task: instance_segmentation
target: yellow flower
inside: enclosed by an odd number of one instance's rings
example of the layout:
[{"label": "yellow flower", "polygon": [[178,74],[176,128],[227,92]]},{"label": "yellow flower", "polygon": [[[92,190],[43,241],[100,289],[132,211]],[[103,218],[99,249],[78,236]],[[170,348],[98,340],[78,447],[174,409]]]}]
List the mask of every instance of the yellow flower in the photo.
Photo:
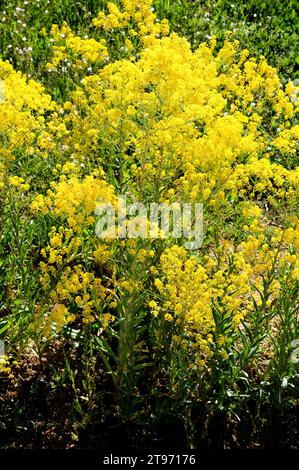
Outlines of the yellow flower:
[{"label": "yellow flower", "polygon": [[164,319],[167,321],[172,322],[173,320],[173,318],[171,314],[168,313],[164,315]]}]

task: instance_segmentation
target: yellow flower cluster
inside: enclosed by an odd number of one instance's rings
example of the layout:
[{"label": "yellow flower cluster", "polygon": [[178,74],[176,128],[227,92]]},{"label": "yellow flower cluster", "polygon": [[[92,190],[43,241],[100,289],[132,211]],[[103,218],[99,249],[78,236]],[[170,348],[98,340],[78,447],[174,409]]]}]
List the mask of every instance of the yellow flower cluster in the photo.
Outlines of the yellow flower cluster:
[{"label": "yellow flower cluster", "polygon": [[100,12],[97,17],[93,21],[93,25],[97,28],[102,28],[107,31],[126,28],[128,32],[130,39],[127,36],[127,42],[126,44],[129,50],[132,44],[131,42],[137,35],[138,41],[142,41],[145,47],[151,45],[156,38],[167,35],[169,32],[169,26],[167,20],[158,21],[156,16],[153,11],[152,0],[121,0],[122,10],[114,3],[108,1],[107,5],[108,13]]},{"label": "yellow flower cluster", "polygon": [[12,176],[10,177],[9,178],[9,184],[14,187],[18,188],[23,191],[28,191],[30,187],[30,186],[27,182],[26,184],[24,179],[17,176]]},{"label": "yellow flower cluster", "polygon": [[9,357],[5,355],[1,355],[0,358],[0,378],[2,373],[3,375],[10,377],[8,378],[13,378],[13,374],[11,372],[11,368],[10,364]]},{"label": "yellow flower cluster", "polygon": [[68,179],[64,174],[58,182],[51,183],[51,188],[46,196],[38,195],[32,203],[31,207],[34,211],[51,212],[53,216],[58,217],[67,221],[68,227],[77,233],[81,233],[84,226],[88,227],[95,224],[95,216],[94,214],[97,204],[104,203],[114,202],[114,188],[108,184],[101,178],[94,175],[87,175],[81,182],[77,175],[71,175]]},{"label": "yellow flower cluster", "polygon": [[44,336],[47,338],[51,337],[51,334],[59,333],[63,327],[75,320],[75,315],[70,314],[66,306],[60,303],[56,303],[48,314],[43,320],[42,328],[40,328]]},{"label": "yellow flower cluster", "polygon": [[[271,308],[282,285],[299,279],[298,251],[299,245],[298,220],[294,214],[298,204],[299,172],[295,157],[299,128],[295,118],[299,103],[293,99],[294,89],[289,83],[284,89],[276,72],[263,57],[256,60],[227,37],[222,48],[216,53],[216,38],[193,51],[187,39],[168,33],[167,21],[158,22],[150,0],[122,0],[119,4],[108,2],[106,13],[102,12],[92,22],[103,39],[97,40],[77,37],[67,25],[53,26],[54,56],[47,68],[72,67],[79,72],[67,100],[59,106],[46,94],[40,84],[26,79],[7,63],[0,61],[0,79],[4,80],[4,101],[0,103],[0,150],[1,178],[13,187],[26,192],[32,198],[31,209],[37,221],[45,219],[53,225],[41,253],[40,282],[46,299],[36,314],[44,316],[45,336],[71,322],[101,320],[104,329],[112,323],[116,295],[118,303],[131,296],[133,300],[125,305],[134,305],[146,297],[151,311],[169,327],[176,330],[174,341],[182,347],[190,346],[196,353],[198,365],[203,366],[214,350],[215,309],[225,318],[232,318],[232,330],[237,333],[244,322],[250,322],[258,308]],[[146,202],[203,202],[205,217],[208,223],[207,239],[201,251],[192,253],[168,240],[149,241],[139,245],[137,241],[100,241],[95,234],[95,209],[98,203],[116,204],[116,194],[126,192],[131,200]],[[35,180],[28,185],[25,178],[2,170],[9,160],[18,157],[18,150],[35,163],[42,156],[37,167],[51,178],[38,181],[38,195],[34,191]],[[128,50],[127,58],[106,63],[109,33],[124,29],[124,43]],[[287,206],[289,220],[282,211]],[[155,295],[150,296],[154,281]],[[272,220],[272,209],[277,219]]]},{"label": "yellow flower cluster", "polygon": [[148,305],[155,316],[163,314],[165,320],[174,321],[177,327],[178,338],[184,338],[188,335],[192,346],[198,353],[198,365],[204,365],[205,361],[212,353],[213,333],[215,325],[212,309],[213,303],[224,319],[232,314],[232,328],[239,328],[242,321],[250,324],[258,307],[269,308],[278,296],[282,282],[290,282],[299,278],[299,229],[298,218],[296,225],[285,230],[278,228],[271,230],[263,226],[261,209],[255,205],[247,205],[243,211],[245,219],[250,220],[250,227],[246,226],[246,239],[234,246],[231,241],[223,239],[217,253],[212,253],[204,256],[200,259],[189,255],[183,247],[175,246],[165,250],[161,258],[161,276],[154,281],[159,294],[160,301],[151,300]]},{"label": "yellow flower cluster", "polygon": [[82,38],[74,34],[69,26],[65,22],[61,28],[54,24],[51,29],[51,35],[54,41],[53,52],[53,58],[46,66],[49,72],[55,70],[64,63],[64,66],[72,66],[74,70],[86,71],[89,66],[93,64],[99,64],[105,61],[109,57],[104,38],[98,41],[92,38]]},{"label": "yellow flower cluster", "polygon": [[[46,328],[49,334],[51,327],[51,323],[55,324],[56,329],[60,329],[67,323],[74,321],[78,318],[82,319],[83,323],[88,323],[94,320],[97,315],[100,315],[102,302],[110,296],[109,291],[102,283],[101,279],[95,276],[95,274],[86,270],[82,264],[75,261],[80,258],[80,250],[82,246],[82,241],[80,237],[76,236],[72,229],[64,229],[60,227],[58,232],[55,227],[51,231],[49,244],[47,248],[42,250],[42,254],[46,260],[40,263],[40,269],[41,273],[40,280],[42,286],[45,293],[49,295],[50,302],[55,304],[50,313],[46,318]],[[107,315],[105,318],[105,324],[107,324]]]},{"label": "yellow flower cluster", "polygon": [[13,67],[7,62],[0,61],[0,79],[3,80],[3,90],[4,98],[0,105],[0,132],[3,137],[5,134],[5,148],[12,151],[25,145],[27,148],[31,146],[35,139],[37,134],[42,132],[46,126],[44,117],[46,113],[55,110],[57,105],[52,101],[50,96],[44,93],[44,89],[42,85],[32,80],[28,82],[25,77],[19,72],[14,71]]},{"label": "yellow flower cluster", "polygon": [[[0,61],[0,79],[3,83],[3,98],[0,102],[0,191],[7,182],[9,171],[9,163],[15,159],[18,151],[22,150],[22,152],[29,155],[34,151],[33,146],[38,138],[44,133],[46,133],[47,122],[46,115],[50,117],[57,107],[49,95],[45,94],[42,85],[32,80],[27,81],[25,77],[19,72],[14,71],[13,67],[8,62]],[[17,176],[13,175],[10,183],[15,186],[19,186],[20,180],[16,180]],[[23,190],[27,190],[26,184],[23,180]]]},{"label": "yellow flower cluster", "polygon": [[[83,249],[84,234],[86,229],[93,226],[89,241],[90,260],[97,264],[108,263],[110,252],[104,244],[99,244],[94,232],[95,218],[94,213],[96,204],[105,201],[110,203],[113,199],[113,189],[101,179],[91,175],[80,181],[75,175],[68,179],[63,176],[59,182],[52,185],[47,196],[38,195],[32,204],[32,208],[35,212],[40,210],[44,213],[52,213],[54,217],[58,218],[67,224],[67,228],[60,226],[59,230],[53,227],[47,249],[42,250],[42,254],[47,260],[40,263],[41,275],[40,281],[45,292],[49,292],[50,300],[61,306],[59,310],[55,308],[54,313],[58,315],[62,312],[61,323],[55,320],[55,324],[61,324],[73,321],[76,316],[69,313],[69,308],[73,312],[81,312],[84,324],[93,321],[96,314],[101,311],[100,305],[109,295],[107,290],[102,284],[101,279],[95,276],[93,272],[87,271],[82,264],[77,264]],[[53,310],[49,318],[53,319]],[[107,324],[107,317],[103,323]],[[85,242],[85,251],[87,246]]]},{"label": "yellow flower cluster", "polygon": [[[282,91],[276,72],[261,58],[260,62],[253,60],[242,62],[238,55],[238,46],[227,41],[218,54],[214,54],[214,44],[202,44],[195,53],[191,51],[188,41],[174,34],[157,42],[142,51],[139,61],[122,60],[108,65],[94,75],[84,79],[82,83],[83,91],[79,87],[72,96],[74,111],[70,112],[68,118],[73,130],[72,137],[78,138],[79,155],[101,155],[96,143],[100,141],[109,149],[110,166],[119,165],[127,169],[120,174],[131,181],[131,185],[141,195],[150,194],[163,201],[179,195],[181,199],[206,201],[211,206],[224,198],[226,189],[229,193],[244,195],[254,187],[251,194],[267,192],[290,200],[297,196],[298,169],[287,170],[276,161],[278,150],[293,156],[299,126],[292,126],[290,119],[295,113],[295,107],[286,91]],[[264,117],[273,109],[274,133],[270,136]],[[82,140],[82,128],[86,137]]]},{"label": "yellow flower cluster", "polygon": [[[98,305],[106,298],[106,289],[103,287],[100,279],[95,277],[93,273],[84,271],[82,265],[77,265],[73,269],[69,266],[65,268],[56,286],[55,290],[52,291],[50,296],[52,301],[57,302],[63,302],[70,306],[75,307],[77,312],[81,315],[84,323],[88,323],[94,320]],[[71,319],[75,319],[75,315],[73,315]]]},{"label": "yellow flower cluster", "polygon": [[173,246],[164,253],[161,257],[161,269],[164,276],[162,281],[158,277],[155,281],[155,285],[164,300],[160,308],[153,300],[149,306],[158,313],[160,309],[164,314],[165,321],[173,321],[177,324],[179,337],[184,338],[186,333],[191,336],[194,345],[202,358],[208,357],[210,353],[209,342],[211,338],[211,332],[214,324],[211,306],[211,301],[213,294],[212,286],[207,283],[208,276],[204,267],[200,265],[195,258],[189,258],[186,251],[183,247]]},{"label": "yellow flower cluster", "polygon": [[[49,329],[53,315],[60,315],[60,321],[55,319],[56,328],[77,318],[79,311],[84,323],[88,323],[94,320],[101,312],[103,301],[107,303],[112,293],[102,285],[102,281],[78,262],[83,256],[82,251],[89,250],[89,260],[95,265],[108,264],[110,255],[109,247],[97,240],[95,233],[95,207],[102,202],[114,202],[114,190],[102,179],[91,174],[81,181],[73,174],[68,180],[64,174],[57,183],[53,183],[51,188],[46,196],[38,195],[32,203],[32,211],[40,211],[45,214],[51,214],[62,223],[57,231],[54,226],[51,230],[48,247],[42,250],[42,254],[46,260],[40,263],[41,274],[40,281],[45,292],[49,292],[50,301],[60,305],[59,309],[55,308],[47,318],[47,324]],[[92,227],[88,241],[84,240],[84,234],[87,229]],[[109,324],[107,314],[103,321],[105,325]]]},{"label": "yellow flower cluster", "polygon": [[224,186],[226,190],[228,190],[233,194],[242,196],[246,199],[266,199],[272,204],[276,206],[282,201],[289,205],[296,204],[298,200],[299,180],[299,166],[292,170],[288,170],[281,165],[274,163],[273,164],[269,158],[265,157],[260,159],[254,158],[249,162],[245,164],[238,164],[230,178]]}]

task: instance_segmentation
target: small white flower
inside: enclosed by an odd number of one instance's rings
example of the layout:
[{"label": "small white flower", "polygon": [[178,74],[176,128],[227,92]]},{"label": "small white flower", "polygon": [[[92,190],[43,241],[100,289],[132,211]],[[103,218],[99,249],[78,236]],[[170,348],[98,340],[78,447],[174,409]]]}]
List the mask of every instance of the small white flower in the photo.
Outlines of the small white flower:
[{"label": "small white flower", "polygon": [[286,377],[284,377],[282,381],[282,388],[286,388],[288,384],[288,378]]}]

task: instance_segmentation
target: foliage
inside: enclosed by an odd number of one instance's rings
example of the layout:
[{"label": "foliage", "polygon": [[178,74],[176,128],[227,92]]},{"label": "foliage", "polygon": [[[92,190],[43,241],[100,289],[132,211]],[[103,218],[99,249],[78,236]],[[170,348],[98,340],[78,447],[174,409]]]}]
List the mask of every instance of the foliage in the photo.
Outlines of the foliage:
[{"label": "foliage", "polygon": [[[30,51],[10,56],[14,65],[0,61],[0,76],[4,84],[4,98],[0,105],[0,201],[0,287],[0,337],[5,339],[7,352],[0,364],[1,380],[17,380],[18,363],[37,357],[41,366],[54,347],[65,351],[48,381],[72,389],[72,437],[75,442],[110,395],[110,412],[122,422],[159,420],[163,414],[181,416],[191,446],[194,435],[194,412],[203,406],[205,427],[218,412],[239,418],[249,412],[254,419],[265,404],[282,407],[297,401],[296,364],[290,360],[292,341],[299,337],[298,309],[299,249],[298,90],[289,80],[285,85],[263,55],[255,59],[250,53],[231,33],[197,44],[188,28],[196,29],[196,18],[181,31],[192,40],[169,31],[168,20],[158,21],[156,13],[168,12],[171,26],[183,12],[160,0],[153,11],[151,0],[124,0],[105,4],[99,12],[95,1],[90,7],[92,17],[77,18],[67,1],[60,16],[55,2],[49,3],[49,20],[41,32],[35,9],[31,8],[29,35],[37,41]],[[182,240],[160,234],[154,239],[113,237],[98,238],[96,231],[98,205],[107,204],[117,209],[117,196],[125,193],[130,200],[147,203],[203,203],[205,224],[203,247],[189,251]],[[255,1],[235,8],[249,18],[256,6]],[[221,7],[230,15],[226,2],[218,2],[213,21],[217,31]],[[98,385],[97,374],[103,368],[106,381],[104,390]],[[191,17],[196,2],[180,2]],[[293,3],[289,1],[283,18],[293,17]],[[8,35],[2,40],[7,58],[7,41],[17,40]],[[13,14],[6,18],[17,28]],[[271,7],[261,3],[262,12]]]}]

